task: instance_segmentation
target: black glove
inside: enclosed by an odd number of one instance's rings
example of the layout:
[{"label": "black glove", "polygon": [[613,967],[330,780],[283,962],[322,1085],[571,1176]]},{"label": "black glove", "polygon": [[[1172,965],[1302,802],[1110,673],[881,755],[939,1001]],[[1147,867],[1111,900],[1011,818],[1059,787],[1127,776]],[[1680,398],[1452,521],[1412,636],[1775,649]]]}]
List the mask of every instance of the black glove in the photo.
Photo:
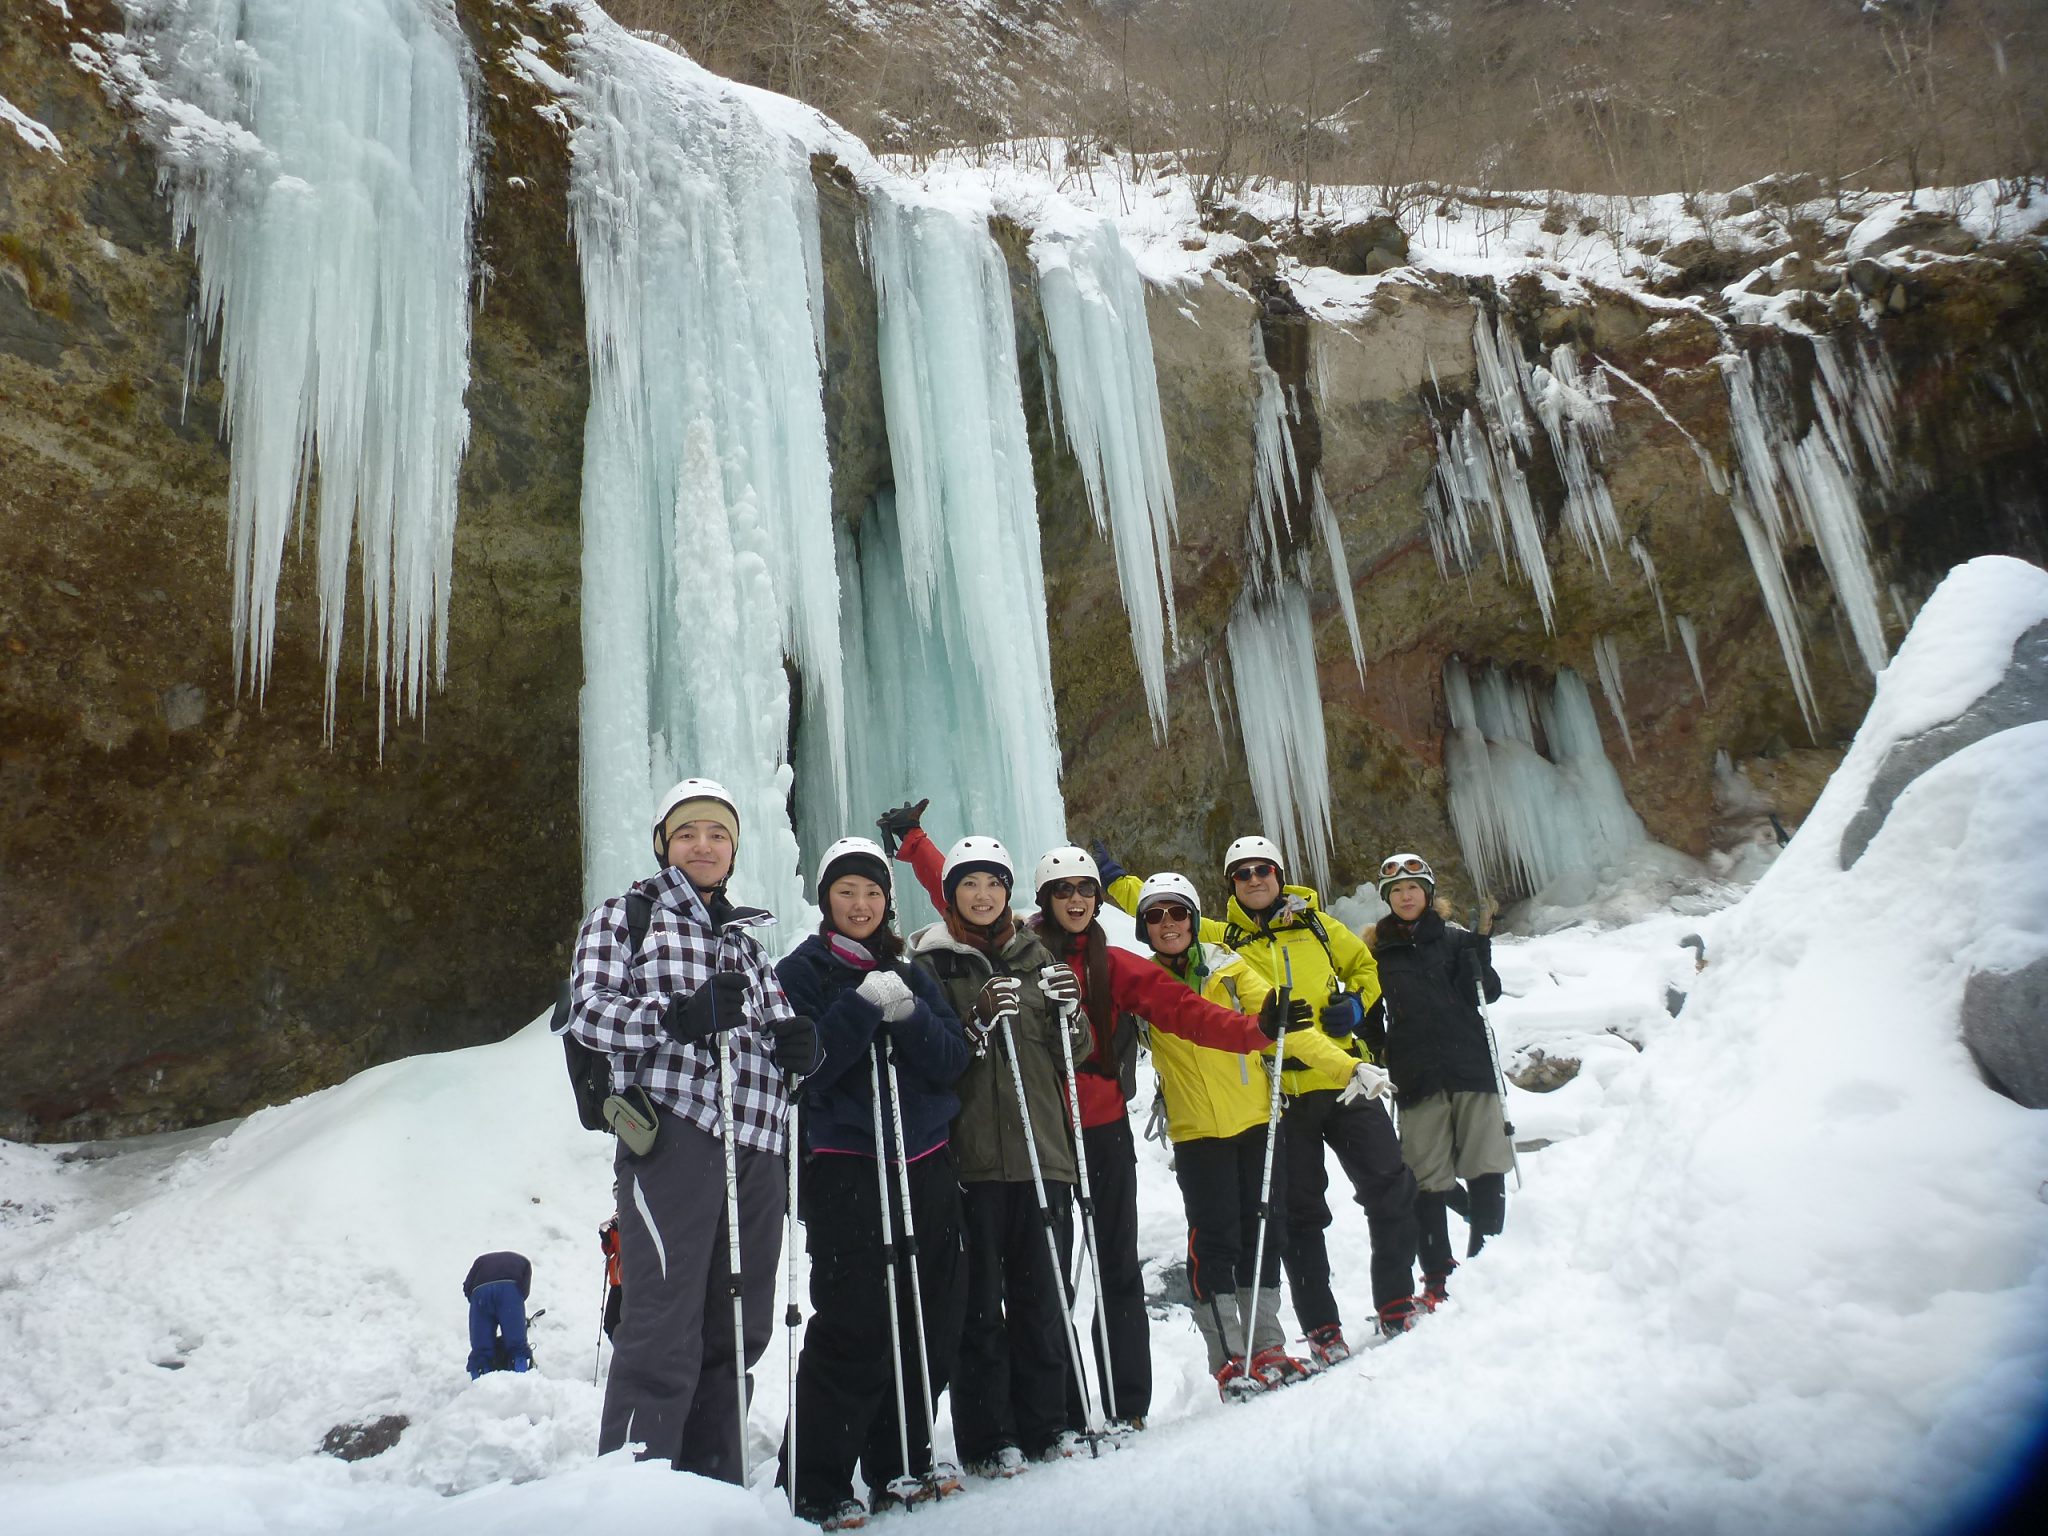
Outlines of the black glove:
[{"label": "black glove", "polygon": [[909,832],[920,828],[922,815],[931,801],[927,797],[914,803],[909,802],[884,812],[875,822],[882,833],[885,850],[892,860],[896,855],[899,843]]},{"label": "black glove", "polygon": [[1313,1008],[1303,999],[1291,996],[1285,987],[1270,991],[1258,1017],[1258,1025],[1263,1035],[1270,1040],[1277,1040],[1284,1017],[1285,1027],[1292,1032],[1306,1028],[1313,1022]]},{"label": "black glove", "polygon": [[1343,991],[1334,996],[1322,1011],[1320,1021],[1324,1033],[1334,1038],[1345,1038],[1354,1033],[1363,1021],[1364,1011],[1360,998],[1354,993]]},{"label": "black glove", "polygon": [[745,1002],[749,987],[748,977],[741,972],[724,971],[716,973],[687,997],[673,996],[662,1017],[662,1026],[671,1038],[684,1045],[695,1045],[715,1034],[746,1023]]},{"label": "black glove", "polygon": [[1128,871],[1114,859],[1104,843],[1098,839],[1091,839],[1090,850],[1096,861],[1104,890],[1112,883],[1127,876]]},{"label": "black glove", "polygon": [[811,1019],[800,1013],[774,1021],[772,1028],[776,1058],[787,1079],[811,1075],[822,1064],[823,1052],[817,1027]]}]

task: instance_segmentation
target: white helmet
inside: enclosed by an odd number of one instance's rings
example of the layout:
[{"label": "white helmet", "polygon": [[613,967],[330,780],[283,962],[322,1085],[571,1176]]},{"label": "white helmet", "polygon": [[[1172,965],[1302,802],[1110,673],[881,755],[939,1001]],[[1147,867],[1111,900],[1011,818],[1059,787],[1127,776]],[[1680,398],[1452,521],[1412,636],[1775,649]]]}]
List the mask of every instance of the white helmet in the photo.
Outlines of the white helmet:
[{"label": "white helmet", "polygon": [[1103,883],[1097,863],[1091,854],[1081,848],[1069,845],[1052,849],[1041,857],[1034,872],[1033,892],[1041,891],[1050,882],[1062,879],[1088,878],[1095,881],[1099,891]]},{"label": "white helmet", "polygon": [[1229,845],[1224,858],[1224,869],[1226,874],[1242,862],[1261,859],[1271,861],[1284,876],[1285,866],[1280,849],[1270,840],[1263,836],[1252,835],[1238,838]]},{"label": "white helmet", "polygon": [[1136,915],[1141,919],[1150,906],[1175,900],[1183,903],[1200,919],[1200,901],[1195,886],[1183,874],[1167,871],[1153,874],[1142,883],[1135,905]]},{"label": "white helmet", "polygon": [[970,835],[959,839],[948,852],[942,871],[942,886],[949,901],[959,877],[978,870],[994,873],[1008,891],[1014,887],[1014,867],[1006,848],[996,838]]},{"label": "white helmet", "polygon": [[1424,883],[1433,897],[1436,886],[1436,878],[1430,865],[1418,854],[1407,852],[1395,852],[1384,859],[1380,866],[1377,889],[1381,899],[1385,900],[1387,891],[1390,886],[1403,880],[1414,880]]},{"label": "white helmet", "polygon": [[652,838],[657,861],[664,861],[667,855],[666,823],[677,807],[691,800],[710,800],[723,806],[730,812],[732,823],[730,830],[736,849],[739,838],[739,809],[731,794],[717,782],[701,778],[686,778],[676,784],[659,800],[652,827]]},{"label": "white helmet", "polygon": [[827,847],[817,866],[816,889],[818,900],[822,903],[832,880],[835,865],[848,864],[852,866],[845,873],[859,873],[874,879],[886,895],[893,892],[889,861],[880,845],[869,838],[849,835]]}]

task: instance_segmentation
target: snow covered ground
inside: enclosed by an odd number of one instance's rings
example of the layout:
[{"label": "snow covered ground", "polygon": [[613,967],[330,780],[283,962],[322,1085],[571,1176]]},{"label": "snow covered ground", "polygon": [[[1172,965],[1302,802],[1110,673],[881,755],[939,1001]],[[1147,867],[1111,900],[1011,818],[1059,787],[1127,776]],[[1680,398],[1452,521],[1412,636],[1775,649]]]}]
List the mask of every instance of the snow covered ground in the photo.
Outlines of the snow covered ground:
[{"label": "snow covered ground", "polygon": [[[2014,560],[1985,560],[1950,578],[1888,669],[1865,730],[1799,836],[1741,902],[1715,914],[1673,912],[1500,943],[1502,1042],[1583,1059],[1581,1074],[1557,1093],[1510,1097],[1527,1154],[1505,1234],[1453,1278],[1453,1306],[1338,1372],[1245,1407],[1217,1403],[1185,1310],[1155,1311],[1156,1402],[1151,1428],[1115,1456],[1042,1469],[916,1516],[931,1532],[1312,1530],[1909,1532],[1953,1527],[2019,1467],[2048,1410],[2048,1119],[1985,1088],[1955,1031],[1967,971],[2012,969],[2048,952],[2048,722],[2004,730],[1921,775],[1850,870],[1839,867],[1840,837],[1890,743],[1954,715],[1997,679],[2017,635],[2048,617],[2048,575]],[[8,1532],[555,1532],[591,1517],[720,1531],[792,1529],[766,1468],[786,1401],[780,1338],[761,1370],[753,1422],[758,1486],[742,1491],[592,1453],[597,1430],[598,1223],[610,1212],[608,1142],[576,1127],[554,1044],[538,1020],[499,1045],[397,1062],[229,1127],[107,1147],[0,1146],[0,1494]],[[462,1276],[474,1254],[506,1246],[534,1258],[537,1372],[468,1382]],[[1143,1142],[1142,1242],[1155,1268],[1177,1258],[1185,1235],[1163,1150]],[[394,1450],[350,1466],[318,1452],[330,1427],[392,1413],[412,1421]],[[1333,1227],[1333,1256],[1355,1333],[1367,1318],[1365,1223],[1347,1206]],[[1696,976],[1685,934],[1702,934],[1711,964]],[[1664,1006],[1670,984],[1692,993],[1676,1019]]]}]

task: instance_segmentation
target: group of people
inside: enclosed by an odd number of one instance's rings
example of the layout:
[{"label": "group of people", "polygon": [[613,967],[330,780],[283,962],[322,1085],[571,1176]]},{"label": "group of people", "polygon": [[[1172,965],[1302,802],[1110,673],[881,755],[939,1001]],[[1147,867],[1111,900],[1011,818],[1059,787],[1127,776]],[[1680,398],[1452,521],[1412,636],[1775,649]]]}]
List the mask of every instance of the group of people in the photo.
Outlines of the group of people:
[{"label": "group of people", "polygon": [[[734,905],[726,892],[741,832],[736,801],[714,782],[685,779],[657,803],[652,832],[660,872],[593,911],[577,937],[569,1034],[609,1058],[613,1091],[639,1107],[619,1122],[617,1250],[624,1299],[601,1419],[600,1452],[626,1447],[726,1481],[743,1481],[748,1373],[768,1345],[787,1189],[799,1188],[813,1304],[798,1362],[784,1468],[796,1513],[830,1530],[859,1526],[871,1511],[958,1491],[962,1474],[932,1456],[933,1404],[950,1389],[955,1446],[967,1473],[1003,1478],[1143,1428],[1153,1379],[1137,1229],[1137,1150],[1129,1119],[1142,1047],[1152,1056],[1185,1210],[1193,1310],[1221,1396],[1233,1400],[1279,1387],[1350,1354],[1330,1277],[1326,1151],[1333,1152],[1368,1219],[1375,1330],[1397,1335],[1447,1299],[1453,1258],[1446,1211],[1465,1213],[1469,1256],[1502,1227],[1512,1150],[1480,1000],[1499,996],[1488,940],[1439,916],[1431,866],[1406,852],[1383,862],[1379,890],[1391,909],[1368,940],[1326,915],[1314,890],[1288,883],[1280,849],[1261,836],[1229,845],[1223,916],[1207,915],[1193,881],[1175,871],[1134,879],[1099,845],[1048,850],[1018,911],[1017,866],[997,838],[968,834],[942,852],[922,827],[923,802],[882,816],[882,842],[850,836],[828,848],[816,872],[820,928],[772,966],[755,932],[768,915]],[[907,863],[941,918],[907,937],[897,931],[893,864]],[[1110,944],[1099,919],[1105,900],[1134,915],[1151,958]],[[1081,1263],[1098,1297],[1088,1341],[1074,1320],[1077,1205]],[[1289,1354],[1279,1312],[1284,1271],[1309,1359]],[[648,914],[637,947],[627,902]]]}]

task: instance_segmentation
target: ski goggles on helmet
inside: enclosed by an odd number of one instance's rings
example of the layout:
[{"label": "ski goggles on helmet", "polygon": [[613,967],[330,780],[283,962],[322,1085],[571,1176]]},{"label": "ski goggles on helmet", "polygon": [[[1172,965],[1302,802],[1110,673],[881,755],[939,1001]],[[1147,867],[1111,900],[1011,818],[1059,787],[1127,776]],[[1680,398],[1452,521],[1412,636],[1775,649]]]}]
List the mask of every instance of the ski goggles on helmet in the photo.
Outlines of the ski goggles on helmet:
[{"label": "ski goggles on helmet", "polygon": [[1434,882],[1433,873],[1426,861],[1416,855],[1395,855],[1385,860],[1380,867],[1380,875],[1383,880],[1402,878],[1414,878]]},{"label": "ski goggles on helmet", "polygon": [[1187,922],[1194,916],[1193,912],[1184,904],[1169,902],[1160,902],[1146,908],[1140,916],[1140,922],[1148,926],[1163,920],[1178,923]]},{"label": "ski goggles on helmet", "polygon": [[1076,897],[1086,897],[1093,898],[1099,896],[1099,888],[1095,880],[1084,877],[1076,879],[1051,882],[1045,888],[1045,894],[1053,900],[1064,900]]},{"label": "ski goggles on helmet", "polygon": [[1246,861],[1235,866],[1229,872],[1230,879],[1235,883],[1265,879],[1278,873],[1278,866],[1268,861]]}]

